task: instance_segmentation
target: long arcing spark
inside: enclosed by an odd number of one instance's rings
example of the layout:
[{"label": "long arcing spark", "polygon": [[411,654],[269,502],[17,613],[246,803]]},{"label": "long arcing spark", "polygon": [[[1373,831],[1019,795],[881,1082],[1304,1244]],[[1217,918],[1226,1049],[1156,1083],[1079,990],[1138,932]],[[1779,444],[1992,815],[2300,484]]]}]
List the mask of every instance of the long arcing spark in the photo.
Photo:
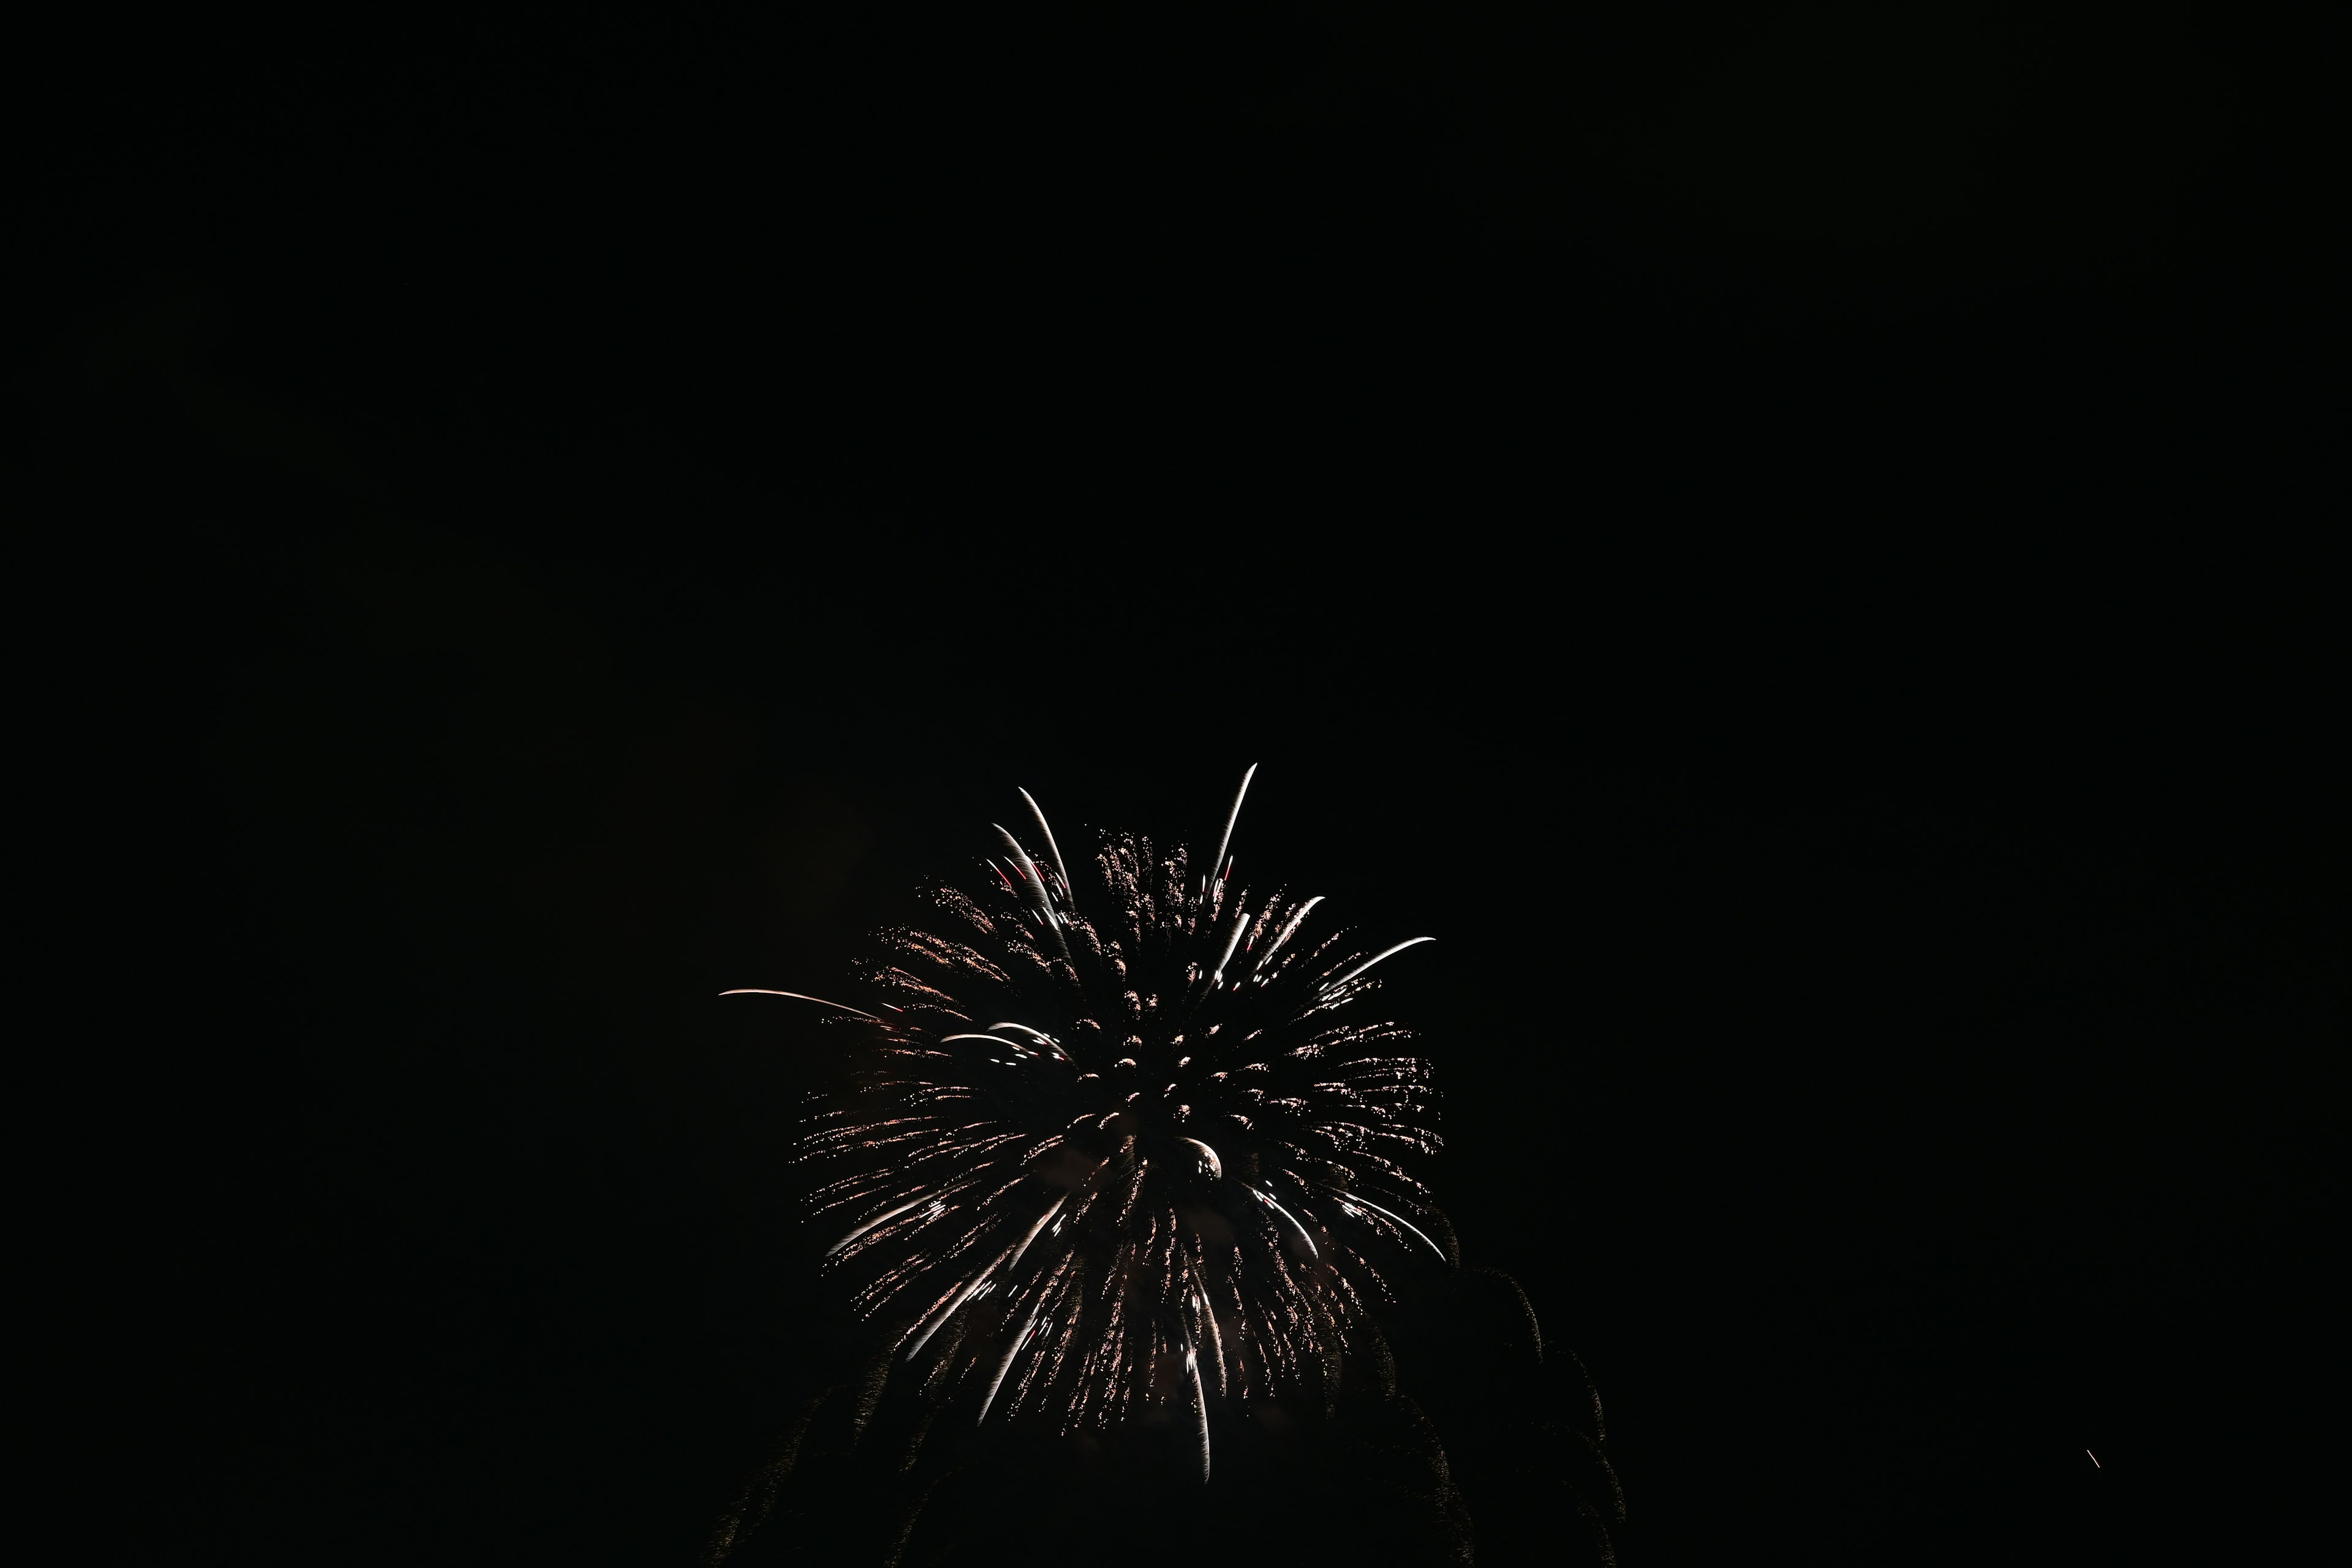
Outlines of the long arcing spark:
[{"label": "long arcing spark", "polygon": [[986,1390],[975,1425],[984,1423],[989,1411],[1014,1359],[1024,1345],[1051,1292],[1041,1289],[1020,1330],[1011,1340]]},{"label": "long arcing spark", "polygon": [[1015,1030],[1041,1042],[1065,1061],[1072,1059],[1065,1047],[1051,1035],[1025,1025],[1009,1022],[999,1022],[988,1026],[991,1030]]},{"label": "long arcing spark", "polygon": [[1267,965],[1303,922],[1310,911],[1324,900],[1324,896],[1318,895],[1307,900],[1297,909],[1258,958],[1253,969],[1254,975],[1264,972]]},{"label": "long arcing spark", "polygon": [[1295,1216],[1269,1194],[1254,1188],[1252,1189],[1261,1200],[1269,1205],[1289,1223],[1307,1247],[1311,1258],[1319,1258],[1319,1253],[1311,1236]]},{"label": "long arcing spark", "polygon": [[1000,824],[991,824],[1024,873],[1024,891],[1033,891],[1037,901],[1049,907],[1044,878],[1033,859],[1013,836]]},{"label": "long arcing spark", "polygon": [[1213,990],[1221,987],[1223,983],[1224,972],[1247,927],[1246,911],[1237,907],[1232,934],[1211,975],[1210,985]]},{"label": "long arcing spark", "polygon": [[1216,852],[1207,865],[1203,888],[1204,892],[1216,880],[1222,870],[1243,802],[1258,764],[1253,763],[1246,769],[1235,795],[1220,839]]},{"label": "long arcing spark", "polygon": [[1017,1267],[1021,1258],[1037,1236],[1068,1202],[1069,1194],[1066,1194],[1038,1216],[1012,1255],[1007,1269],[1008,1277]]},{"label": "long arcing spark", "polygon": [[1009,831],[999,825],[992,825],[1017,861],[1024,873],[1026,886],[1033,895],[1041,922],[1052,939],[1063,960],[1067,963],[1071,957],[1066,942],[1061,933],[1061,918],[1053,909],[1050,896],[1043,876],[1032,858]]},{"label": "long arcing spark", "polygon": [[1013,1249],[1009,1243],[1007,1247],[987,1265],[973,1274],[954,1294],[931,1320],[906,1353],[910,1362],[942,1325],[953,1318],[957,1311]]},{"label": "long arcing spark", "polygon": [[1324,984],[1323,990],[1328,994],[1355,979],[1382,961],[1413,946],[1434,941],[1433,937],[1423,936],[1400,942],[1364,961],[1345,973]]},{"label": "long arcing spark", "polygon": [[811,995],[786,991],[758,988],[737,988],[719,993],[722,996],[740,994],[755,994],[777,996],[808,1001],[878,1022],[883,1021],[877,1016],[856,1007]]},{"label": "long arcing spark", "polygon": [[1223,1399],[1227,1394],[1227,1375],[1222,1346],[1222,1339],[1214,1313],[1208,1302],[1205,1293],[1195,1288],[1195,1300],[1198,1313],[1207,1331],[1216,1377],[1218,1396]]},{"label": "long arcing spark", "polygon": [[1191,1379],[1194,1407],[1198,1420],[1202,1479],[1205,1483],[1211,1477],[1211,1444],[1206,1400],[1200,1377],[1196,1351],[1188,1330],[1185,1334],[1185,1365]]},{"label": "long arcing spark", "polygon": [[1054,835],[1042,810],[1026,788],[1015,787],[1027,805],[1052,854],[1066,896],[1075,910],[1075,890]]},{"label": "long arcing spark", "polygon": [[1364,1198],[1360,1194],[1350,1192],[1339,1200],[1344,1206],[1350,1205],[1370,1209],[1402,1226],[1424,1242],[1444,1261],[1452,1262],[1442,1247],[1410,1220]]},{"label": "long arcing spark", "polygon": [[959,1041],[970,1041],[987,1040],[1004,1047],[1008,1049],[1018,1052],[1027,1049],[1016,1042],[1004,1039],[995,1035],[987,1033],[961,1033],[940,1037],[940,1044],[945,1044]]},{"label": "long arcing spark", "polygon": [[1066,1196],[1039,1215],[1017,1244],[1010,1245],[989,1264],[972,1276],[937,1315],[907,1352],[907,1358],[911,1361],[930,1339],[978,1289],[985,1279],[1000,1267],[1010,1263],[1016,1264],[1030,1244],[1066,1200]]},{"label": "long arcing spark", "polygon": [[939,1194],[932,1191],[926,1191],[911,1200],[887,1211],[861,1225],[830,1247],[824,1256],[829,1258],[836,1255],[861,1237],[894,1218],[937,1198]]}]

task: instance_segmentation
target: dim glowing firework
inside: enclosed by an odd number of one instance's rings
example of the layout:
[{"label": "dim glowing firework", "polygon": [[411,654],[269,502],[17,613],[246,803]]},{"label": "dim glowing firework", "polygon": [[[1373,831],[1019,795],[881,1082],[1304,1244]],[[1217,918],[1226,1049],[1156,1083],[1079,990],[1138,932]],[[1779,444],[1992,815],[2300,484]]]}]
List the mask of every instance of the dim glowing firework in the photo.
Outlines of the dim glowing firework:
[{"label": "dim glowing firework", "polygon": [[812,1121],[803,1155],[822,1164],[815,1207],[843,1227],[825,1258],[852,1279],[857,1310],[898,1329],[897,1353],[931,1397],[981,1423],[1026,1419],[1104,1428],[1156,1410],[1193,1424],[1206,1477],[1212,1405],[1256,1400],[1316,1379],[1390,1292],[1388,1271],[1415,1254],[1450,1263],[1450,1233],[1409,1164],[1438,1149],[1429,1075],[1399,1026],[1359,1016],[1378,965],[1428,937],[1367,951],[1313,921],[1320,900],[1238,887],[1227,852],[1251,775],[1244,775],[1215,853],[1204,860],[1131,837],[1108,837],[1083,879],[1073,878],[1043,814],[1024,790],[1034,836],[996,828],[1000,847],[978,891],[936,890],[939,930],[888,931],[866,1008],[823,1002],[864,1036],[852,1088]]}]

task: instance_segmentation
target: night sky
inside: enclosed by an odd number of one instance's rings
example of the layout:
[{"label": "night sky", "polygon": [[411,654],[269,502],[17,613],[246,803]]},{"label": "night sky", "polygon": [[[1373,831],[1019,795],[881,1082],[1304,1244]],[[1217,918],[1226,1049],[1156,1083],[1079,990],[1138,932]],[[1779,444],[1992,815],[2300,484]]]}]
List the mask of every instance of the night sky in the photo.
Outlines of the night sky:
[{"label": "night sky", "polygon": [[[911,918],[919,880],[971,868],[1027,786],[1072,846],[1087,826],[1211,837],[1244,767],[1261,764],[1235,844],[1242,872],[1319,890],[1367,931],[1437,937],[1388,992],[1439,1068],[1449,1146],[1432,1174],[1469,1265],[1509,1274],[1606,1402],[1626,1564],[2301,1562],[2343,1492],[2340,1290],[2347,929],[2345,14],[2340,7],[1727,5],[1287,5],[1027,11],[782,7],[725,18],[379,19],[114,37],[76,58],[30,140],[6,325],[9,470],[35,500],[36,705],[89,723],[67,786],[109,850],[95,904],[115,1010],[74,1026],[109,1173],[107,1343],[58,1442],[126,1562],[682,1563],[853,1339],[802,1223],[793,1128],[827,1047],[807,1016],[715,997],[739,984],[835,992],[872,927]],[[1175,1533],[1229,1560],[1433,1561],[1328,1473],[1307,1520],[1264,1488],[1031,1490],[908,1559],[980,1562],[1055,1537],[1054,1508],[1112,1520],[1091,1561],[1146,1560]],[[1553,1394],[1432,1328],[1397,1373],[1441,1428],[1485,1563],[1584,1562],[1526,1442]]]}]

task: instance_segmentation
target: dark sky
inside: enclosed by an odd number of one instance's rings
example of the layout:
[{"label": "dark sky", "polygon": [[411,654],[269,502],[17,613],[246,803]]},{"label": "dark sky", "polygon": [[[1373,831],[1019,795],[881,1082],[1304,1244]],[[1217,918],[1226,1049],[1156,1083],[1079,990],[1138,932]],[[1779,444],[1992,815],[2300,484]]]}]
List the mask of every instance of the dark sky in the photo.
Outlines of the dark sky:
[{"label": "dark sky", "polygon": [[[1321,889],[1370,930],[1441,939],[1395,994],[1428,1027],[1453,1142],[1433,1173],[1470,1263],[1507,1271],[1599,1384],[1629,1502],[1626,1563],[2284,1561],[2316,1526],[2346,1462],[2323,1255],[2338,1249],[2346,1010],[2344,12],[2331,7],[1715,5],[1303,5],[759,16],[357,22],[110,38],[55,77],[6,321],[11,468],[54,520],[60,627],[35,684],[100,723],[102,838],[130,850],[102,943],[154,1018],[85,1037],[134,1184],[114,1307],[131,1416],[78,1415],[112,1444],[98,1518],[144,1561],[685,1563],[836,1341],[786,1163],[813,1037],[799,1022],[713,1000],[729,984],[826,990],[923,876],[968,865],[1025,784],[1062,823],[1208,834],[1244,765],[1263,764],[1237,845],[1244,868]],[[1484,1562],[1554,1562],[1543,1521],[1464,1460]]]}]

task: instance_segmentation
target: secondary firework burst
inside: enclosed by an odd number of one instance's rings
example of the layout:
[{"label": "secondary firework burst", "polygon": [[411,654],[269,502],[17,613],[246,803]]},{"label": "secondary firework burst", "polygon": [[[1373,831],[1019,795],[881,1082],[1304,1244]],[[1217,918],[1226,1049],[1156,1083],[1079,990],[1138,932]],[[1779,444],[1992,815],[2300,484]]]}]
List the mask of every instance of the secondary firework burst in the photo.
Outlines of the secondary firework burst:
[{"label": "secondary firework burst", "polygon": [[1434,1097],[1406,1028],[1365,1016],[1377,966],[1429,937],[1371,949],[1318,926],[1319,900],[1238,887],[1228,850],[1254,768],[1244,775],[1214,853],[1204,859],[1134,837],[1109,836],[1076,879],[1028,792],[1023,833],[1000,827],[982,887],[935,890],[936,929],[891,931],[866,974],[868,1006],[816,1001],[863,1036],[851,1088],[813,1119],[803,1157],[819,1163],[816,1210],[842,1227],[825,1258],[848,1277],[857,1310],[897,1330],[897,1354],[942,1411],[961,1406],[971,1420],[1108,1426],[1156,1411],[1191,1419],[1208,1474],[1212,1405],[1265,1398],[1319,1378],[1391,1292],[1391,1274],[1413,1257],[1451,1264],[1451,1234],[1412,1166],[1437,1150]]}]

